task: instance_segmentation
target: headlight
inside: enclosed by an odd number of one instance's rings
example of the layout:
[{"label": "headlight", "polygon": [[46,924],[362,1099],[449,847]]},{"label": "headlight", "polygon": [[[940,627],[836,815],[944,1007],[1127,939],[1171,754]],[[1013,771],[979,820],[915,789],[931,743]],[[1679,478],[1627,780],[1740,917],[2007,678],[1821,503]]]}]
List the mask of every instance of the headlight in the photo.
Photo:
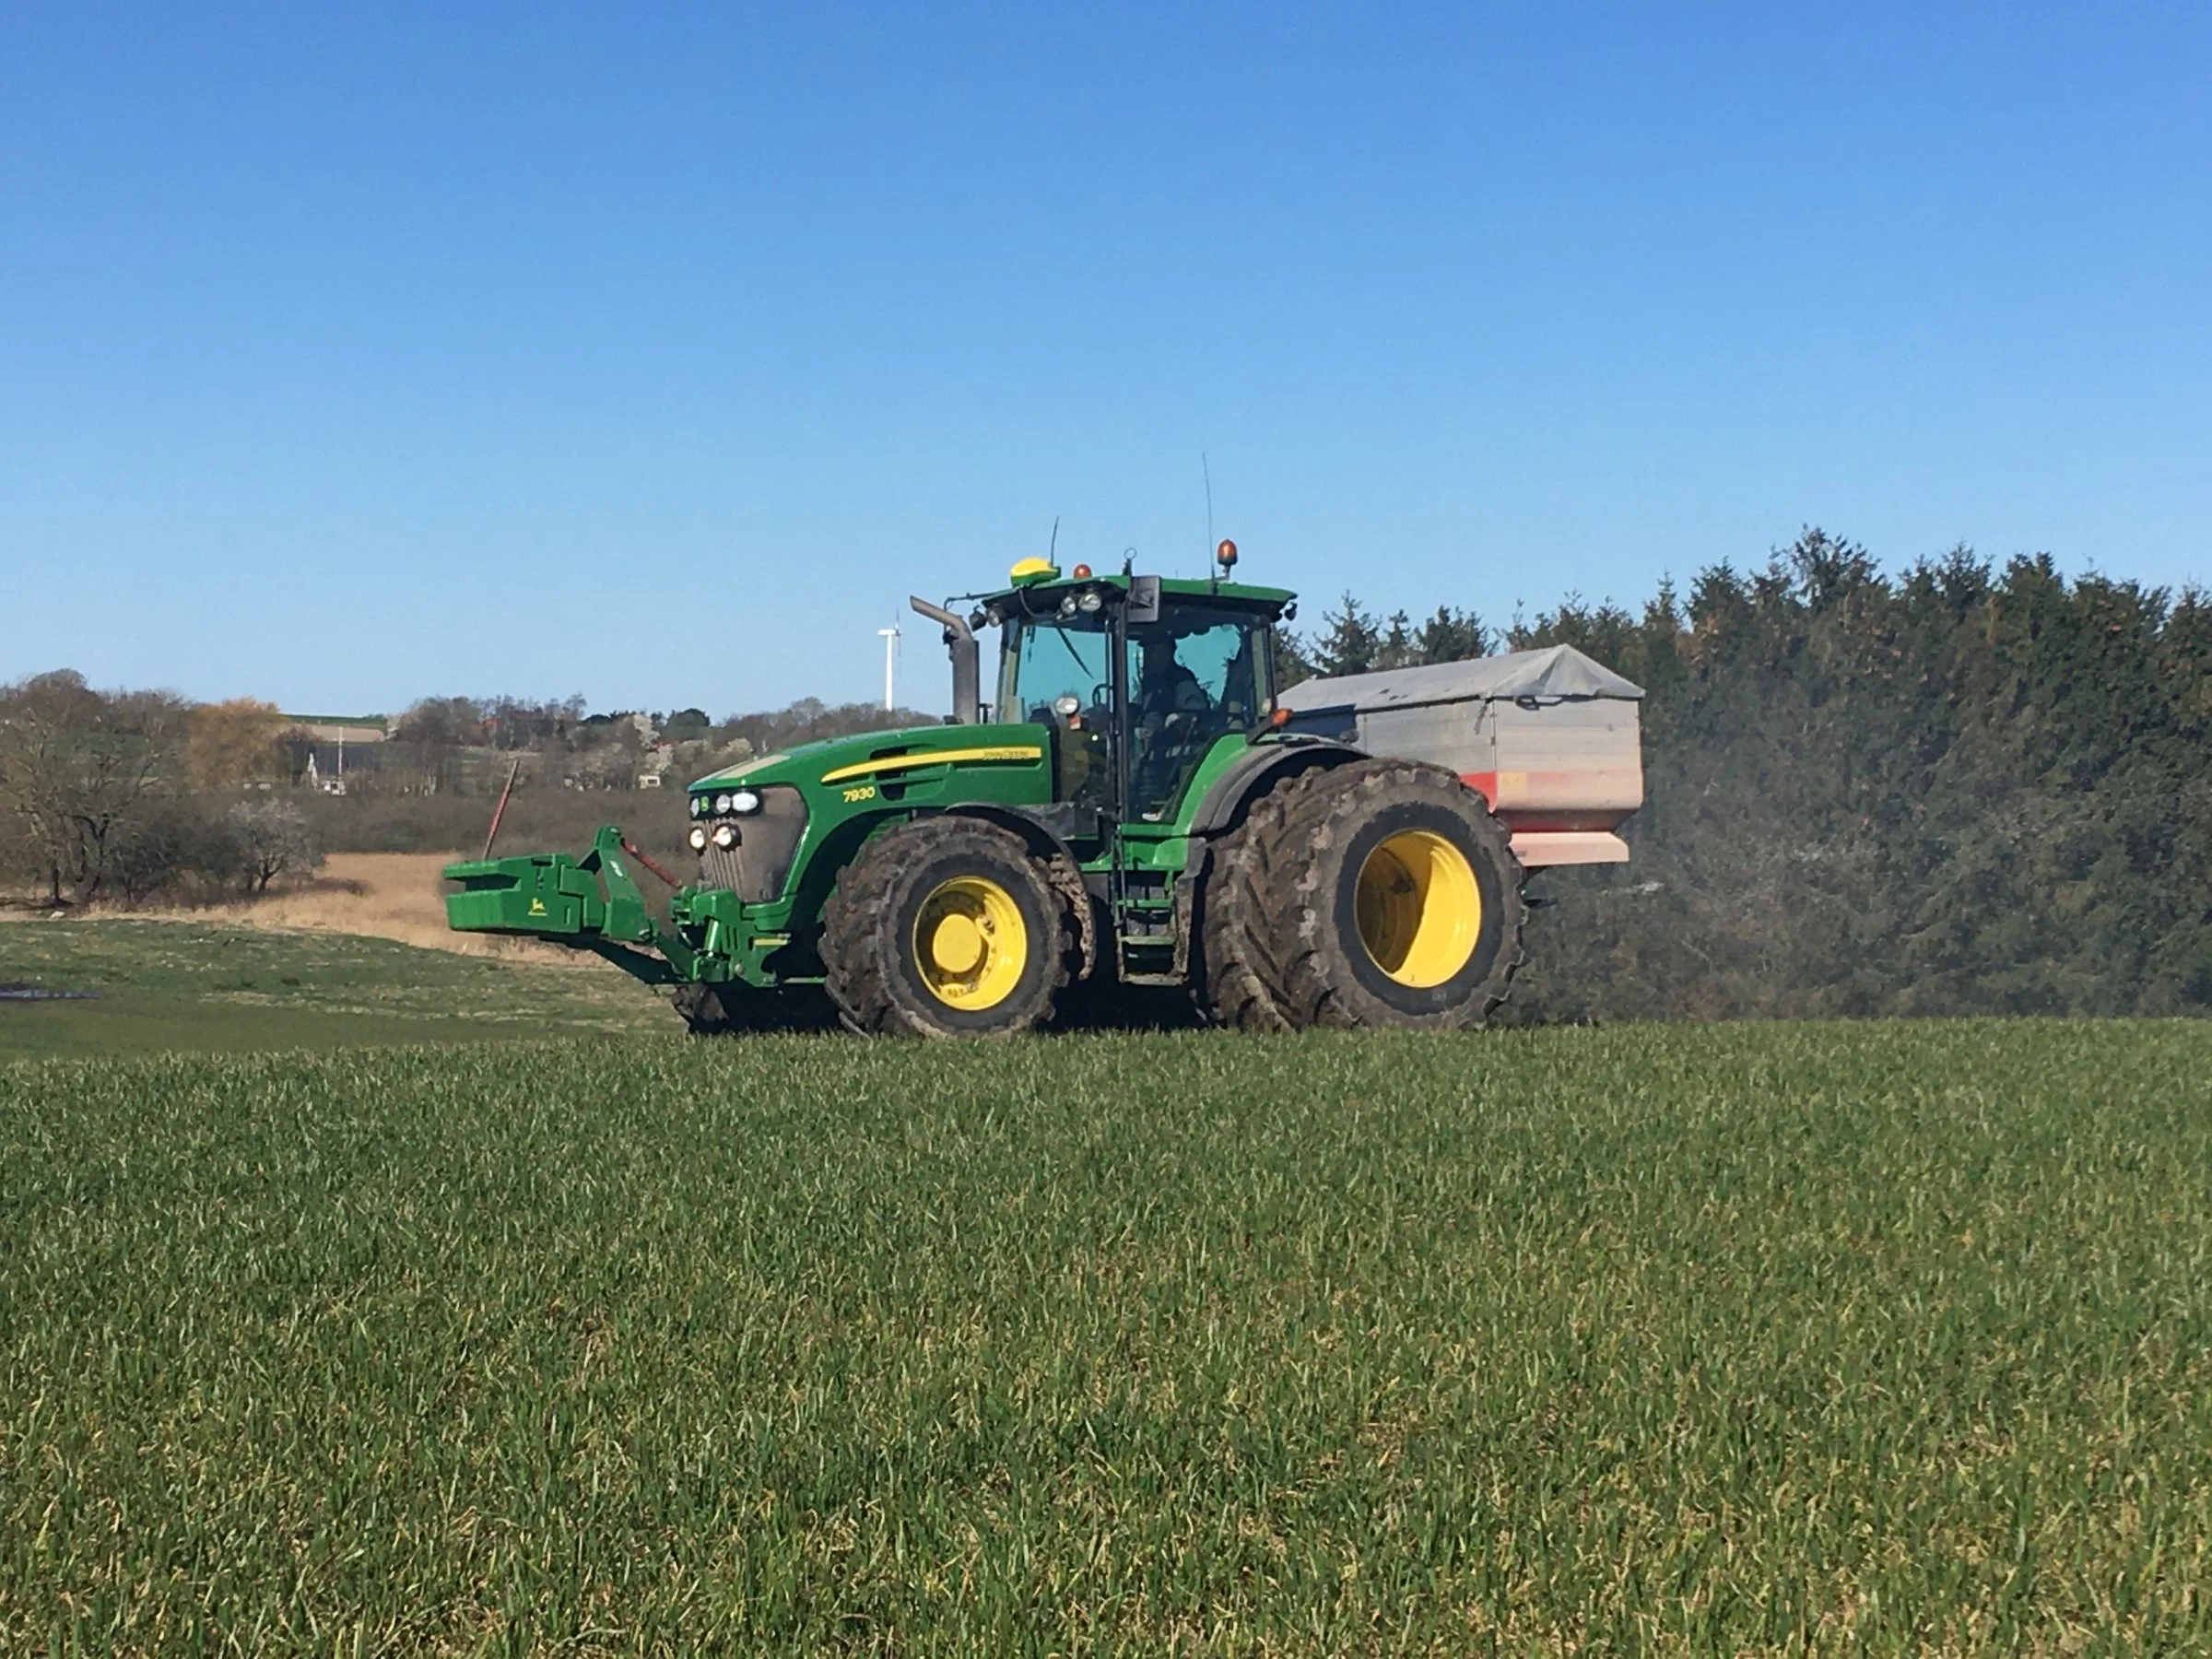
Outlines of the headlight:
[{"label": "headlight", "polygon": [[1071,618],[1077,614],[1077,605],[1075,596],[1071,594],[1061,599],[1058,608],[1058,614],[1065,618]]},{"label": "headlight", "polygon": [[1088,614],[1095,614],[1102,608],[1103,602],[1100,594],[1094,590],[1087,590],[1079,597],[1078,604],[1081,610]]},{"label": "headlight", "polygon": [[715,826],[712,837],[713,845],[719,849],[727,850],[737,844],[739,837],[735,827],[728,824]]},{"label": "headlight", "polygon": [[718,815],[728,814],[732,808],[732,796],[725,793],[715,796],[713,800],[713,811]]},{"label": "headlight", "polygon": [[689,816],[695,818],[700,816],[703,810],[703,802],[701,797],[694,795],[688,799],[688,809]]},{"label": "headlight", "polygon": [[1065,694],[1055,700],[1053,705],[1053,712],[1064,719],[1071,718],[1079,712],[1082,705],[1080,700],[1073,694]]},{"label": "headlight", "polygon": [[703,852],[708,843],[708,833],[704,827],[695,825],[688,832],[688,842],[695,852]]},{"label": "headlight", "polygon": [[741,790],[731,794],[729,810],[740,816],[758,812],[761,806],[760,796],[752,790]]}]

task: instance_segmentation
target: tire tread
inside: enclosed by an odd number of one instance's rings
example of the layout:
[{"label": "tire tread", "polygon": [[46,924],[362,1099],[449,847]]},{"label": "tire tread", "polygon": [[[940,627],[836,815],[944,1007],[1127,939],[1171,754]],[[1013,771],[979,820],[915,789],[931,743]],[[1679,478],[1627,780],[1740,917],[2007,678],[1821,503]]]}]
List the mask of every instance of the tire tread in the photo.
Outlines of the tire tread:
[{"label": "tire tread", "polygon": [[839,876],[823,909],[819,951],[826,971],[825,987],[843,1028],[859,1035],[920,1037],[950,1034],[928,1027],[894,994],[891,977],[898,949],[896,917],[899,883],[912,863],[969,841],[982,860],[1004,859],[1030,872],[1059,937],[1037,942],[1046,959],[1046,978],[1038,1005],[990,1036],[1010,1036],[1050,1023],[1055,1001],[1080,962],[1080,947],[1075,919],[1048,873],[1015,832],[979,818],[947,816],[909,819],[868,842]]}]

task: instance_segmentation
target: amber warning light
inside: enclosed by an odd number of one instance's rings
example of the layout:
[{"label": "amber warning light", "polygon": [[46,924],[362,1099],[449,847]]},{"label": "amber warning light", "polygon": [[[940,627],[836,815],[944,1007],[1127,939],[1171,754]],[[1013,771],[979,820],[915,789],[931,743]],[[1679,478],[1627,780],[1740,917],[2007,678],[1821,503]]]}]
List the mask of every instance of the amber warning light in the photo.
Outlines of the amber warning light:
[{"label": "amber warning light", "polygon": [[1234,566],[1237,561],[1238,550],[1233,540],[1223,538],[1217,547],[1217,560],[1225,571]]},{"label": "amber warning light", "polygon": [[1093,574],[1091,567],[1084,563],[1078,563],[1074,568],[1073,574],[1076,579],[1080,580],[1088,579]]}]

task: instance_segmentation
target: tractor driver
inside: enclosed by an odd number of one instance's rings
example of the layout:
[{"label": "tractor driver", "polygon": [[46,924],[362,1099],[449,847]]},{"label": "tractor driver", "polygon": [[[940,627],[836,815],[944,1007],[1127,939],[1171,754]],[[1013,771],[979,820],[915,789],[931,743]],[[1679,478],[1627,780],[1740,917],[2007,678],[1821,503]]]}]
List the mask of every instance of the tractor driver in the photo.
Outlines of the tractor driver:
[{"label": "tractor driver", "polygon": [[1176,656],[1173,639],[1163,634],[1140,641],[1140,670],[1135,700],[1138,726],[1165,726],[1175,717],[1203,714],[1213,705],[1196,675]]}]

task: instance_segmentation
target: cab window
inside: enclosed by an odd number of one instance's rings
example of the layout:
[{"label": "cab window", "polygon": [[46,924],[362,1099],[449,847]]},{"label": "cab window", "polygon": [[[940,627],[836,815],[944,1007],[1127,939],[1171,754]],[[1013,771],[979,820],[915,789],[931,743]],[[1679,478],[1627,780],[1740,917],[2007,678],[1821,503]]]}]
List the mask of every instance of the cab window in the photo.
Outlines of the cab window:
[{"label": "cab window", "polygon": [[[1081,616],[1065,619],[1029,619],[1018,625],[1006,648],[1000,699],[1003,719],[1030,721],[1054,731],[1055,798],[1113,810],[1115,791],[1111,734],[1112,727],[1112,646],[1101,618]],[[1075,714],[1065,714],[1053,706],[1065,697],[1075,700]]]},{"label": "cab window", "polygon": [[1110,643],[1100,617],[1086,616],[1065,620],[1030,619],[1020,623],[1006,656],[1000,700],[1005,718],[1054,724],[1053,704],[1065,695],[1077,698],[1081,713],[1104,724],[1112,700]]},{"label": "cab window", "polygon": [[1133,805],[1138,816],[1156,820],[1171,817],[1203,756],[1223,735],[1252,730],[1257,722],[1264,691],[1265,627],[1248,617],[1224,619],[1201,608],[1129,629],[1127,666],[1133,732]]}]

